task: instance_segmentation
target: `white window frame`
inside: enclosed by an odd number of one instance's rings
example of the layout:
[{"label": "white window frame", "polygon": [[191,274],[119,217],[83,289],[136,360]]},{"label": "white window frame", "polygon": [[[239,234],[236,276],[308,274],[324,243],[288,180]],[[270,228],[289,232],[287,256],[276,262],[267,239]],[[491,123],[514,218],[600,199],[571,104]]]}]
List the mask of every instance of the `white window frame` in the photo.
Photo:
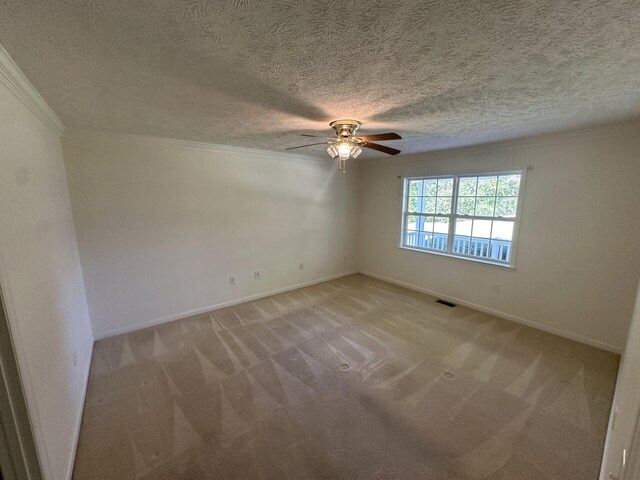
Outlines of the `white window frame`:
[{"label": "white window frame", "polygon": [[[402,206],[399,248],[424,253],[471,261],[477,263],[485,264],[515,269],[515,264],[520,225],[522,214],[527,167],[501,171],[497,171],[459,174],[439,175],[402,176]],[[409,196],[408,191],[410,180],[425,180],[444,179],[453,178],[452,205],[450,214],[427,214],[434,217],[445,217],[449,219],[449,225],[446,251],[425,247],[406,245],[406,220],[409,215],[417,213],[408,211],[408,202]],[[515,217],[496,217],[461,215],[457,215],[458,193],[458,186],[460,178],[489,176],[512,175],[520,175],[521,177]],[[459,253],[453,251],[455,235],[456,218],[463,218],[498,221],[513,221],[514,225],[510,251],[510,257],[508,262]]]}]

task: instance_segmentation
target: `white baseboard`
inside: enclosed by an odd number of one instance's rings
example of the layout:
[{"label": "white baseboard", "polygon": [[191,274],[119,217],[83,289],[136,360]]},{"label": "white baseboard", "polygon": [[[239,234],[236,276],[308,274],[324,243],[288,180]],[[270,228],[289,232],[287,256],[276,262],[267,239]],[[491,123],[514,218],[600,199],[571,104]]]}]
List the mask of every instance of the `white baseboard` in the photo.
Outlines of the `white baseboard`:
[{"label": "white baseboard", "polygon": [[293,285],[274,290],[268,291],[215,304],[147,321],[142,323],[115,329],[95,335],[96,341],[110,337],[154,326],[173,321],[208,312],[217,309],[235,305],[246,302],[251,301],[297,289],[359,273],[354,270]]},{"label": "white baseboard", "polygon": [[598,348],[615,353],[621,354],[623,348],[611,344],[563,330],[552,327],[542,323],[500,311],[458,298],[447,295],[388,277],[370,272],[364,271],[359,271],[358,273],[419,292],[424,293],[476,310],[543,331]]},{"label": "white baseboard", "polygon": [[93,340],[91,347],[88,360],[84,374],[84,386],[81,401],[81,407],[75,422],[74,429],[74,448],[69,460],[69,463],[67,471],[67,480],[72,480],[74,468],[78,445],[80,432],[84,411],[87,393],[93,354],[93,346],[95,342]]},{"label": "white baseboard", "polygon": [[495,316],[588,345],[618,354],[622,353],[622,347],[611,344],[560,329],[535,321],[487,307],[455,297],[421,287],[368,271],[350,271],[342,273],[292,285],[278,289],[260,293],[223,302],[147,321],[142,323],[108,331],[95,336],[96,341],[110,337],[154,326],[230,306],[262,298],[351,275],[358,273],[416,291],[434,296]]}]

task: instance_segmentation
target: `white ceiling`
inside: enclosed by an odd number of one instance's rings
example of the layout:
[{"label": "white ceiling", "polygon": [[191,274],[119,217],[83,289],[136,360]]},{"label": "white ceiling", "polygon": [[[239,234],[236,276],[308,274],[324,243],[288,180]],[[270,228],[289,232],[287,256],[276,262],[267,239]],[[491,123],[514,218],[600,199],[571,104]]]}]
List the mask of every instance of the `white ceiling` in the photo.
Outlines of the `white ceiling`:
[{"label": "white ceiling", "polygon": [[[362,134],[393,130],[406,138],[389,144],[408,152],[431,150],[601,123],[640,116],[640,2],[636,0],[531,0],[493,1],[445,0],[439,1],[305,0],[155,0],[0,0],[0,41],[65,124],[71,126],[276,150],[310,142],[299,133],[329,133],[328,121],[344,117],[363,120]],[[298,151],[326,156],[320,146]]]}]

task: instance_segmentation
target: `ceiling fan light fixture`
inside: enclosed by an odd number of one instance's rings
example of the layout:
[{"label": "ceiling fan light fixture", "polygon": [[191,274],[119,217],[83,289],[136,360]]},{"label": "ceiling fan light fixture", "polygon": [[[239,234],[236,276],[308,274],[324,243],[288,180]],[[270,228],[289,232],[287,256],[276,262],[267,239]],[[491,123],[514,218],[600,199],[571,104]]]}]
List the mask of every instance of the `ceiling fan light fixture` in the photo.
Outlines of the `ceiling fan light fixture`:
[{"label": "ceiling fan light fixture", "polygon": [[352,150],[352,145],[348,142],[340,142],[337,148],[340,158],[348,159],[350,155]]},{"label": "ceiling fan light fixture", "polygon": [[330,158],[334,158],[338,157],[339,153],[337,147],[334,145],[330,145],[327,149],[327,153],[332,157]]},{"label": "ceiling fan light fixture", "polygon": [[351,150],[351,157],[354,159],[358,157],[362,152],[362,149],[358,146],[354,146]]}]

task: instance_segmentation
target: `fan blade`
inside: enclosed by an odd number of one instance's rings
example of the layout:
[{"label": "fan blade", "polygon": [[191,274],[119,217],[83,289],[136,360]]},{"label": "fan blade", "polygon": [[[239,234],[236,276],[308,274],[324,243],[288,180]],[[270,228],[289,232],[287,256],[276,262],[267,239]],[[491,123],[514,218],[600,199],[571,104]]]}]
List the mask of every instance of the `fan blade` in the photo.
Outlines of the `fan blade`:
[{"label": "fan blade", "polygon": [[301,148],[318,145],[325,144],[329,144],[333,142],[327,141],[324,142],[321,142],[309,144],[293,147],[289,147],[284,149],[287,150],[291,150]]},{"label": "fan blade", "polygon": [[301,136],[308,137],[319,138],[323,138],[321,137],[316,135],[310,134],[300,134]]},{"label": "fan blade", "polygon": [[403,138],[399,134],[391,132],[387,133],[372,135],[359,136],[358,138],[364,141],[380,141],[397,140]]},{"label": "fan blade", "polygon": [[389,155],[396,155],[402,152],[401,151],[384,145],[382,145],[374,143],[366,142],[360,146],[371,149],[385,153]]}]

